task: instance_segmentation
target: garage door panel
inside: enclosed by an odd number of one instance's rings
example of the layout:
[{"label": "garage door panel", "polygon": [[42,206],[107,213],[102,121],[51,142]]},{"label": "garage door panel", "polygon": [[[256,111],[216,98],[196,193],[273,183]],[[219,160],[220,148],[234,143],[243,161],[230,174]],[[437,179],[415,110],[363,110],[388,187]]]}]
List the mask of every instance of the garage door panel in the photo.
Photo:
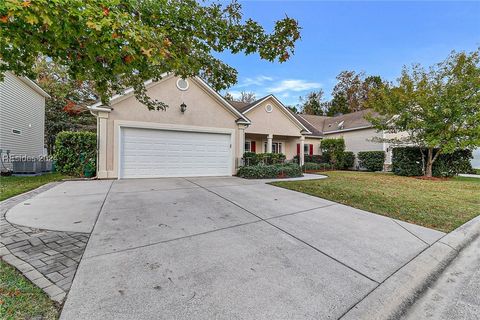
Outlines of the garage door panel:
[{"label": "garage door panel", "polygon": [[121,178],[156,177],[195,176],[208,176],[231,175],[232,152],[230,134],[224,134],[162,130],[133,128],[122,128],[121,133],[120,174]]}]

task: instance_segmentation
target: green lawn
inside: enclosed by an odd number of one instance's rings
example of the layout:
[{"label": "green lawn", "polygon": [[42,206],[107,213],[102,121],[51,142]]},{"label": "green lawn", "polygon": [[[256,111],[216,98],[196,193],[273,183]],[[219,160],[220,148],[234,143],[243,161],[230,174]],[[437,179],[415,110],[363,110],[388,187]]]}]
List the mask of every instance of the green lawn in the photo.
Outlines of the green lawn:
[{"label": "green lawn", "polygon": [[480,214],[480,179],[458,177],[445,181],[424,180],[407,177],[402,177],[386,173],[376,173],[337,171],[326,172],[329,178],[320,180],[281,182],[271,183],[274,185],[302,192],[368,211],[446,232],[453,230],[469,220]]},{"label": "green lawn", "polygon": [[4,177],[0,177],[0,201],[1,201],[36,188],[47,183],[64,179],[67,176],[57,173],[51,173],[38,176],[24,176],[20,177],[14,176]]},{"label": "green lawn", "polygon": [[59,307],[52,301],[48,297],[42,290],[34,285],[24,277],[15,269],[0,259],[0,319],[11,320],[30,319],[35,318],[47,320],[52,319],[57,319],[59,314]]}]

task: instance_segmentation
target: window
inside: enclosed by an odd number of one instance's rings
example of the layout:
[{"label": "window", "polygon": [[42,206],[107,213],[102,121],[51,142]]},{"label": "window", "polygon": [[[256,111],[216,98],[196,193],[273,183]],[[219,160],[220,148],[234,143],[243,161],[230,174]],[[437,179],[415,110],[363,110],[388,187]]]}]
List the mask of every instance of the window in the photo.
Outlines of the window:
[{"label": "window", "polygon": [[251,150],[251,141],[245,141],[245,152],[251,152],[252,148]]},{"label": "window", "polygon": [[[283,143],[281,142],[272,142],[272,153],[283,153]],[[267,152],[267,142],[264,142],[264,151]]]},{"label": "window", "polygon": [[308,155],[310,150],[310,144],[304,144],[304,154]]},{"label": "window", "polygon": [[22,134],[21,133],[21,131],[17,129],[12,129],[12,133],[18,135]]}]

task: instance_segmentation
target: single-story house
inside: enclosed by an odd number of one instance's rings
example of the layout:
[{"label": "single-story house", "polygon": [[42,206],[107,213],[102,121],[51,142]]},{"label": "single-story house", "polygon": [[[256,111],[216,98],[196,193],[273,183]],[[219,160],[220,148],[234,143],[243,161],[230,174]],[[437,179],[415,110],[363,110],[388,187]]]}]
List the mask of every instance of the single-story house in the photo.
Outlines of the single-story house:
[{"label": "single-story house", "polygon": [[269,95],[250,104],[240,105],[226,100],[199,77],[182,79],[169,75],[157,82],[150,81],[146,83],[147,92],[150,97],[165,102],[169,107],[164,111],[150,111],[134,97],[133,89],[128,90],[123,94],[112,97],[108,106],[104,106],[99,102],[89,107],[90,111],[97,116],[98,146],[97,177],[102,178],[138,178],[188,176],[217,176],[234,175],[238,167],[242,165],[242,157],[245,151],[284,153],[290,159],[296,155],[298,148],[303,159],[305,141],[310,141],[312,132],[273,95]]},{"label": "single-story house", "polygon": [[34,82],[26,77],[19,77],[10,72],[4,73],[4,80],[0,82],[0,146],[2,157],[2,165],[1,170],[11,169],[12,167],[10,160],[21,160],[36,159],[44,154],[44,137],[45,115],[45,99],[50,96]]},{"label": "single-story house", "polygon": [[97,118],[98,147],[97,154],[97,177],[102,178],[134,178],[196,176],[221,176],[234,175],[243,162],[242,156],[246,151],[260,153],[269,152],[285,154],[288,161],[298,155],[302,164],[305,154],[314,155],[321,154],[320,145],[322,139],[343,137],[347,150],[356,154],[361,151],[386,151],[385,169],[391,165],[391,147],[388,143],[375,141],[375,138],[392,138],[381,131],[377,131],[365,117],[371,111],[367,110],[332,117],[298,114],[294,114],[273,95],[268,95],[251,103],[245,103],[226,100],[199,77],[183,79],[168,74],[158,82],[146,81],[147,94],[153,99],[159,100],[170,106],[164,111],[150,111],[134,97],[133,89],[127,90],[122,94],[111,97],[108,107],[99,102],[88,108]]}]

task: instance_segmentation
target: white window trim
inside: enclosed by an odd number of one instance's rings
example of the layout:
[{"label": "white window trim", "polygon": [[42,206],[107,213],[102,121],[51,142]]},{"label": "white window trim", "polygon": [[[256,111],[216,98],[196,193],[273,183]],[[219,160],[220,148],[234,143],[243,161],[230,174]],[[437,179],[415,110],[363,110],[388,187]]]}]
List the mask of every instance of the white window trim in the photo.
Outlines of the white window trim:
[{"label": "white window trim", "polygon": [[[245,145],[244,152],[252,152],[251,149],[251,144],[252,140],[245,140]],[[247,150],[246,144],[247,146],[247,142],[249,146]]]},{"label": "white window trim", "polygon": [[[285,154],[284,151],[284,142],[282,141],[272,141],[272,154],[273,152],[273,146],[275,143],[280,145],[281,152],[276,152],[278,153]],[[267,145],[268,141],[262,141],[264,142],[263,145],[264,153],[267,153],[267,149],[268,147]]]}]

